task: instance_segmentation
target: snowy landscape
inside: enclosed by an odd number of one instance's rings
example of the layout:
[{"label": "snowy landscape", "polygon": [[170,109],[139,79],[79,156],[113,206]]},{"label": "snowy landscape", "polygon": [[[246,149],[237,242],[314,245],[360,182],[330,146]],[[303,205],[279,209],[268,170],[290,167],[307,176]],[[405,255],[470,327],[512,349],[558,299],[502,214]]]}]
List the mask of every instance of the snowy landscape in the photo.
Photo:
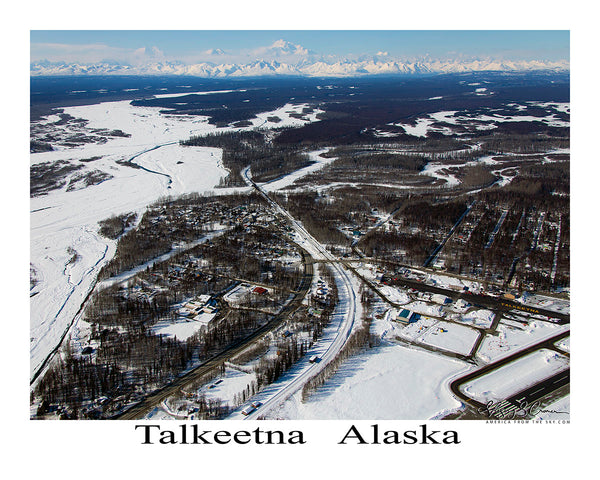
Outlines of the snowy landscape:
[{"label": "snowy landscape", "polygon": [[[562,199],[564,184],[554,180],[568,163],[569,103],[562,100],[503,101],[456,110],[438,109],[355,129],[361,140],[345,143],[342,136],[324,142],[317,127],[336,131],[337,119],[355,114],[336,110],[338,102],[297,100],[293,95],[273,109],[247,114],[244,104],[261,103],[254,97],[231,97],[250,93],[250,88],[234,84],[199,90],[190,86],[131,100],[104,101],[61,107],[32,119],[30,281],[30,379],[33,395],[31,418],[248,419],[486,419],[481,406],[526,394],[526,401],[541,405],[529,419],[568,419],[569,320],[568,215]],[[59,372],[71,362],[111,379],[73,401]],[[561,208],[552,211],[523,187],[530,177],[541,178],[544,166],[552,171],[550,198]],[[198,106],[208,98],[231,102],[231,121],[214,122],[210,115],[198,114]],[[456,86],[478,101],[494,98],[499,85],[457,79]],[[533,152],[525,145],[538,131],[543,145]],[[425,92],[423,103],[444,102],[446,97]],[[511,209],[513,191],[527,199]],[[318,83],[314,91],[336,90],[333,85]],[[107,234],[107,225],[120,225],[115,234]],[[241,164],[251,150],[262,153]],[[120,94],[135,94],[139,88],[126,88]],[[284,168],[285,159],[298,167]]]},{"label": "snowy landscape", "polygon": [[[174,118],[160,114],[156,108],[132,107],[127,100],[65,109],[65,113],[87,121],[85,130],[118,128],[129,133],[130,137],[113,139],[100,145],[88,145],[32,155],[32,165],[61,162],[76,163],[88,158],[100,157],[83,170],[101,171],[112,177],[96,185],[78,189],[62,188],[31,199],[31,263],[38,281],[31,291],[31,370],[34,374],[61,336],[70,326],[80,307],[82,301],[93,287],[94,279],[104,262],[114,253],[115,243],[98,235],[98,222],[109,217],[131,212],[142,213],[151,202],[168,195],[175,196],[193,192],[211,192],[227,173],[221,162],[219,149],[181,147],[177,142],[194,134],[216,131],[204,118]],[[294,126],[305,122],[289,117],[289,113],[301,111],[303,105],[286,105],[274,112],[268,112],[256,119],[250,129],[264,124],[266,116],[277,115],[283,118],[281,126]],[[117,162],[134,159],[142,168],[131,168]],[[47,125],[54,119],[46,118],[39,123]],[[67,126],[65,134],[72,133]]]}]

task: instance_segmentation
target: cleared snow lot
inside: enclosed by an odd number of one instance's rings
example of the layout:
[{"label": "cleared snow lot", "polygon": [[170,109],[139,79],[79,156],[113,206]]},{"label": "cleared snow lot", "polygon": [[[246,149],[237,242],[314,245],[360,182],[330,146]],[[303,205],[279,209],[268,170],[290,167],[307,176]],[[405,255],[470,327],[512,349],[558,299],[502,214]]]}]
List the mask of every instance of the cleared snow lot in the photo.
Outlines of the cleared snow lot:
[{"label": "cleared snow lot", "polygon": [[202,319],[185,319],[181,318],[174,321],[161,321],[152,327],[152,332],[157,335],[163,335],[172,338],[176,338],[180,341],[184,341],[186,340],[207,325],[217,314],[208,314],[206,313],[201,315]]},{"label": "cleared snow lot", "polygon": [[444,316],[443,307],[441,306],[428,303],[421,301],[413,301],[403,306],[408,310],[424,315],[440,317]]},{"label": "cleared snow lot", "polygon": [[440,321],[430,328],[427,331],[421,338],[422,343],[449,351],[465,355],[470,353],[479,335],[478,331],[468,327],[448,322]]},{"label": "cleared snow lot", "polygon": [[410,302],[410,298],[408,294],[397,289],[393,287],[385,285],[379,287],[380,292],[389,300],[394,303],[401,305]]},{"label": "cleared snow lot", "polygon": [[423,316],[417,321],[408,325],[402,329],[399,333],[399,337],[411,341],[420,341],[427,330],[438,322],[438,320],[431,318]]},{"label": "cleared snow lot", "polygon": [[515,352],[518,348],[523,348],[553,336],[570,327],[568,325],[562,326],[538,320],[529,321],[523,318],[521,322],[513,320],[504,319],[499,324],[494,335],[487,335],[480,346],[477,353],[477,357],[487,362],[495,361]]},{"label": "cleared snow lot", "polygon": [[470,353],[479,335],[478,331],[470,327],[435,319],[423,315],[419,320],[404,327],[398,333],[398,337],[412,342],[424,344],[444,350],[460,354],[467,355]]},{"label": "cleared snow lot", "polygon": [[[488,328],[492,325],[495,315],[492,311],[485,309],[471,309],[467,312],[469,313],[453,314],[448,315],[448,319],[482,328]],[[456,310],[461,311],[461,306],[459,305]]]}]

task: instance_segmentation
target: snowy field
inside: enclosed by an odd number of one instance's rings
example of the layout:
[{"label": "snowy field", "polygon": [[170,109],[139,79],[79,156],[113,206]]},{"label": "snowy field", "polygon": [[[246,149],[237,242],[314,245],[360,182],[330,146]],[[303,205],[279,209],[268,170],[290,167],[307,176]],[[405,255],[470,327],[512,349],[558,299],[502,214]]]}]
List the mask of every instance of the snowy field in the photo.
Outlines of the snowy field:
[{"label": "snowy field", "polygon": [[311,396],[305,404],[301,402],[299,393],[291,397],[277,409],[272,409],[267,419],[297,419],[301,420],[332,419],[374,420],[383,419],[429,419],[438,418],[459,408],[462,404],[454,398],[448,387],[451,378],[467,371],[471,366],[461,361],[391,344],[386,344],[349,358],[331,378]]},{"label": "snowy field", "polygon": [[571,352],[570,351],[570,337],[568,337],[561,340],[555,344],[558,348],[567,353]]},{"label": "snowy field", "polygon": [[484,404],[490,401],[501,401],[555,374],[568,368],[569,364],[568,358],[553,351],[545,349],[541,349],[529,354],[472,381],[462,388],[465,394]]},{"label": "snowy field", "polygon": [[495,335],[487,335],[483,341],[477,353],[477,357],[487,362],[496,361],[515,352],[517,349],[521,349],[549,338],[565,330],[569,330],[569,325],[562,326],[555,324],[538,320],[529,321],[523,318],[522,322],[503,319],[499,324]]},{"label": "snowy field", "polygon": [[[489,114],[474,115],[462,114],[457,111],[442,111],[429,114],[416,120],[415,125],[404,123],[390,123],[389,125],[403,128],[406,134],[420,137],[424,137],[431,132],[439,133],[445,135],[465,135],[470,132],[494,129],[498,127],[497,123],[516,122],[541,122],[553,127],[570,127],[570,122],[557,117],[558,112],[570,114],[570,103],[554,103],[526,102],[527,105],[507,104],[506,108],[511,108],[515,111],[515,115],[507,115],[498,113],[495,109],[489,109]],[[526,105],[550,109],[556,113],[549,113],[543,117],[518,114],[526,109]],[[494,92],[488,92],[486,88],[476,88],[474,94],[479,95],[489,95]],[[468,130],[466,133],[453,131],[452,126],[459,126]]]},{"label": "snowy field", "polygon": [[[33,375],[70,326],[87,294],[93,288],[98,271],[114,254],[116,243],[99,235],[98,222],[111,216],[134,212],[142,214],[148,205],[165,196],[211,191],[228,172],[222,165],[220,149],[179,146],[179,140],[218,130],[204,117],[159,114],[160,108],[131,106],[129,100],[65,108],[63,113],[89,121],[84,129],[120,129],[130,137],[111,137],[103,144],[87,144],[72,148],[59,147],[54,151],[31,154],[31,165],[62,161],[85,167],[71,174],[64,187],[30,199],[30,258],[32,273],[38,281],[30,290],[30,371]],[[218,129],[219,131],[250,129],[256,127],[281,127],[305,124],[316,120],[317,110],[300,120],[289,115],[300,113],[305,106],[288,104],[275,111],[257,115],[250,127]],[[102,172],[106,179],[98,184],[85,187],[81,182],[73,182],[74,174]],[[133,168],[122,163],[132,159],[143,168]],[[267,122],[268,116],[278,116],[282,121],[276,124]],[[76,133],[81,133],[81,126],[71,127],[67,124],[63,129],[76,128]],[[237,189],[220,189],[218,193],[231,193]],[[57,121],[52,114],[44,122]],[[75,188],[67,188],[70,180]]]},{"label": "snowy field", "polygon": [[290,186],[297,180],[322,168],[336,159],[335,157],[327,158],[321,156],[321,154],[329,151],[329,147],[318,151],[308,152],[308,156],[313,163],[308,166],[291,173],[282,178],[261,184],[262,188],[267,192],[271,192],[283,189]]},{"label": "snowy field", "polygon": [[185,418],[190,420],[194,419],[194,414],[189,414],[189,408],[194,406],[193,398],[202,397],[207,401],[220,401],[223,406],[227,405],[231,408],[236,407],[233,400],[236,395],[241,394],[251,383],[256,381],[256,375],[253,373],[249,373],[230,367],[226,367],[225,372],[218,377],[194,391],[186,393],[191,394],[191,401],[182,400],[175,402],[171,400],[164,402],[145,416],[144,419],[163,420],[171,420],[181,418]]}]

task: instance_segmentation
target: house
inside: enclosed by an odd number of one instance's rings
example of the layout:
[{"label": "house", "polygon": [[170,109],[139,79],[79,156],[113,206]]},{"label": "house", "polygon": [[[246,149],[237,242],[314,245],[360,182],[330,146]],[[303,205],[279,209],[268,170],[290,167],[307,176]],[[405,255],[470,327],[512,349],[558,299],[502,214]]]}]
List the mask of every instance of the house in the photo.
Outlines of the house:
[{"label": "house", "polygon": [[252,290],[252,293],[259,295],[264,295],[269,292],[268,291],[268,290],[262,287],[258,286]]},{"label": "house", "polygon": [[406,325],[410,324],[409,323],[409,317],[411,312],[407,309],[403,309],[395,316],[394,320],[395,320]]}]

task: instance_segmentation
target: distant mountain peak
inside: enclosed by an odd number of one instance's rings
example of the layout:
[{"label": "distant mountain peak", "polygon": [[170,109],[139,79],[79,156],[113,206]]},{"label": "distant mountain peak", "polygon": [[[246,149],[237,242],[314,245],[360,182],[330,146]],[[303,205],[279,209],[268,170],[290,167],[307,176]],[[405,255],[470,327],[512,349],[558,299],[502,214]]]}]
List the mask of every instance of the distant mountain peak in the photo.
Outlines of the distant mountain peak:
[{"label": "distant mountain peak", "polygon": [[286,55],[306,55],[310,53],[308,49],[305,48],[300,45],[295,45],[288,41],[281,39],[276,41],[268,48],[270,51],[280,53]]},{"label": "distant mountain peak", "polygon": [[223,50],[219,48],[212,48],[214,49],[210,49],[204,52],[205,54],[213,56],[222,56],[226,54],[227,53]]}]

